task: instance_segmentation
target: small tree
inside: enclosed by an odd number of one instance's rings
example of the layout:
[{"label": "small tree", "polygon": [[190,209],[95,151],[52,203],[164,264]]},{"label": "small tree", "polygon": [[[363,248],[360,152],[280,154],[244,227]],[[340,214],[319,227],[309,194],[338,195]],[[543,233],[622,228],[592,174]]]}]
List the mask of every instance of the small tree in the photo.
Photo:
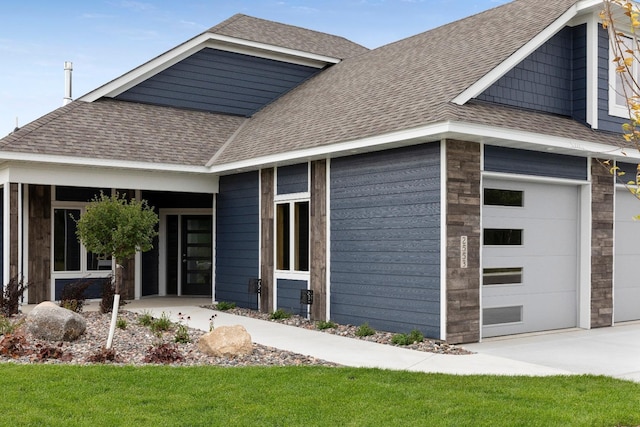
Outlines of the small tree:
[{"label": "small tree", "polygon": [[121,263],[132,256],[138,251],[144,252],[149,250],[153,247],[152,242],[157,233],[155,228],[158,222],[158,216],[148,205],[146,201],[127,200],[124,196],[117,194],[113,196],[107,196],[102,193],[92,200],[86,208],[85,212],[77,222],[77,229],[76,234],[87,250],[101,256],[107,257],[111,256],[115,261],[116,266],[115,277],[115,292],[110,331],[106,348],[111,348],[119,304],[122,277],[121,272]]},{"label": "small tree", "polygon": [[[614,55],[612,60],[615,65],[618,83],[615,88],[617,94],[625,99],[629,117],[628,121],[622,125],[623,137],[619,146],[623,153],[630,147],[640,151],[640,82],[638,70],[640,66],[640,41],[639,37],[640,25],[640,9],[637,2],[626,0],[603,0],[603,9],[600,14],[603,26],[608,32],[610,45]],[[624,177],[625,173],[616,166],[612,166],[610,161],[603,162],[609,169],[611,174],[615,175],[635,197],[640,199],[640,163],[636,169],[636,174],[632,177]],[[640,220],[640,214],[635,218]]]}]

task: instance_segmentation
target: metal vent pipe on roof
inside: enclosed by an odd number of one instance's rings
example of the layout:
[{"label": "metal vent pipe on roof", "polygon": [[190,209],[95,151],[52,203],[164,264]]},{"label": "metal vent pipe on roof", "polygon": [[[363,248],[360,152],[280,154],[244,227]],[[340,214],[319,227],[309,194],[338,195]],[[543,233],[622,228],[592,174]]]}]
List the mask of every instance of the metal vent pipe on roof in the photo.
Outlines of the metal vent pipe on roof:
[{"label": "metal vent pipe on roof", "polygon": [[64,61],[65,81],[65,94],[63,100],[63,105],[66,105],[72,102],[72,72],[73,68],[72,62],[68,61]]}]

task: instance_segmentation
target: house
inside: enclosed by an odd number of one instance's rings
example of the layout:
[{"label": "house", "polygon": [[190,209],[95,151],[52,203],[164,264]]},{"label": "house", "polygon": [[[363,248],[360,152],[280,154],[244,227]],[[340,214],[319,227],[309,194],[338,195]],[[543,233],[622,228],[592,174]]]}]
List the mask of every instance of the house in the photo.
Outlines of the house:
[{"label": "house", "polygon": [[21,275],[29,282],[29,303],[58,298],[65,283],[84,277],[105,278],[111,267],[84,250],[74,237],[74,220],[95,193],[116,191],[147,200],[160,216],[159,235],[153,251],[138,255],[126,265],[125,299],[152,295],[202,295],[269,312],[281,308],[312,317],[400,332],[419,329],[426,335],[459,344],[493,336],[573,327],[592,328],[640,318],[640,288],[635,272],[640,226],[630,218],[640,210],[640,204],[600,163],[608,159],[624,169],[634,169],[640,154],[619,148],[625,106],[616,95],[607,34],[597,17],[603,3],[593,0],[515,1],[371,51],[343,38],[239,14],[0,140],[3,270],[4,282]]}]

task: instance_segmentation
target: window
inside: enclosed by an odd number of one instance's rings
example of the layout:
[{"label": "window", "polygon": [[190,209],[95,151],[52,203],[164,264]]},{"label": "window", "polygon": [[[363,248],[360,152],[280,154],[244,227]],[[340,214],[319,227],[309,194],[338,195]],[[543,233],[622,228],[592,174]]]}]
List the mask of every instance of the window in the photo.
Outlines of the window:
[{"label": "window", "polygon": [[276,206],[276,269],[287,271],[309,271],[309,201],[296,201],[294,202],[278,203]]},{"label": "window", "polygon": [[523,318],[523,306],[509,306],[505,307],[487,308],[483,309],[483,325],[486,326],[504,324],[511,323],[522,322]]},{"label": "window", "polygon": [[484,237],[483,242],[484,245],[504,246],[513,246],[522,245],[522,229],[484,229],[483,232]]},{"label": "window", "polygon": [[[76,222],[80,217],[83,209],[77,208],[55,208],[53,215],[53,269],[57,272],[74,272],[104,270],[111,270],[112,266],[111,257],[106,258],[102,258],[95,254],[86,251],[79,241],[76,235]],[[85,261],[83,266],[83,256]]]},{"label": "window", "polygon": [[510,190],[496,189],[484,188],[484,205],[495,206],[523,207],[524,195],[524,191]]},{"label": "window", "polygon": [[[609,114],[612,115],[627,118],[629,117],[627,98],[624,93],[624,85],[623,83],[624,73],[617,72],[618,65],[617,61],[614,61],[617,55],[613,48],[610,47],[609,94]],[[633,61],[631,75],[626,77],[633,77],[637,82],[640,77],[640,66],[637,61]],[[621,36],[620,40],[628,50],[633,50],[633,41],[631,37]]]},{"label": "window", "polygon": [[520,267],[516,268],[487,268],[483,269],[483,286],[493,285],[514,284],[522,284],[522,279],[523,269]]}]

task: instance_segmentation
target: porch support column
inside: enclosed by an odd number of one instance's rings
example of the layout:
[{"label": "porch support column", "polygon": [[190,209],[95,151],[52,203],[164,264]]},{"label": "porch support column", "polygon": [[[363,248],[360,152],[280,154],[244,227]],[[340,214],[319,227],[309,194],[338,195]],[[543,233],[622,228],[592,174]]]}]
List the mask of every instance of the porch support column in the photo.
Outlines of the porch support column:
[{"label": "porch support column", "polygon": [[319,160],[311,163],[311,185],[310,218],[310,288],[314,293],[314,300],[311,306],[311,320],[326,320],[327,293],[326,288],[327,283],[326,278],[327,225],[326,192],[326,181],[327,175],[326,160]]},{"label": "porch support column", "polygon": [[274,199],[275,190],[274,188],[275,180],[273,168],[261,170],[260,177],[260,189],[261,187],[260,202],[261,252],[261,260],[260,273],[262,284],[260,299],[260,311],[265,312],[272,312],[274,307],[273,294],[274,285],[273,281],[274,277]]},{"label": "porch support column", "polygon": [[[446,180],[446,203],[446,284],[447,329],[446,340],[451,343],[460,343],[477,342],[480,338],[480,239],[481,219],[480,202],[481,180],[480,161],[481,153],[479,144],[471,142],[446,140],[446,163],[447,167]],[[462,265],[461,249],[463,236],[466,240],[466,263]]]},{"label": "porch support column", "polygon": [[9,280],[14,279],[20,280],[19,261],[19,206],[20,202],[19,197],[19,184],[15,183],[11,183],[9,186],[9,236]]},{"label": "porch support column", "polygon": [[28,213],[29,217],[28,224],[29,228],[28,237],[28,275],[29,281],[28,300],[31,305],[52,299],[51,290],[51,257],[52,223],[51,216],[52,208],[51,204],[52,194],[51,186],[45,185],[29,185],[28,196]]},{"label": "porch support column", "polygon": [[591,241],[591,327],[611,326],[613,322],[613,254],[614,232],[614,204],[615,178],[602,164],[600,160],[593,159],[591,163],[591,195],[592,201],[591,208],[592,226]]}]

